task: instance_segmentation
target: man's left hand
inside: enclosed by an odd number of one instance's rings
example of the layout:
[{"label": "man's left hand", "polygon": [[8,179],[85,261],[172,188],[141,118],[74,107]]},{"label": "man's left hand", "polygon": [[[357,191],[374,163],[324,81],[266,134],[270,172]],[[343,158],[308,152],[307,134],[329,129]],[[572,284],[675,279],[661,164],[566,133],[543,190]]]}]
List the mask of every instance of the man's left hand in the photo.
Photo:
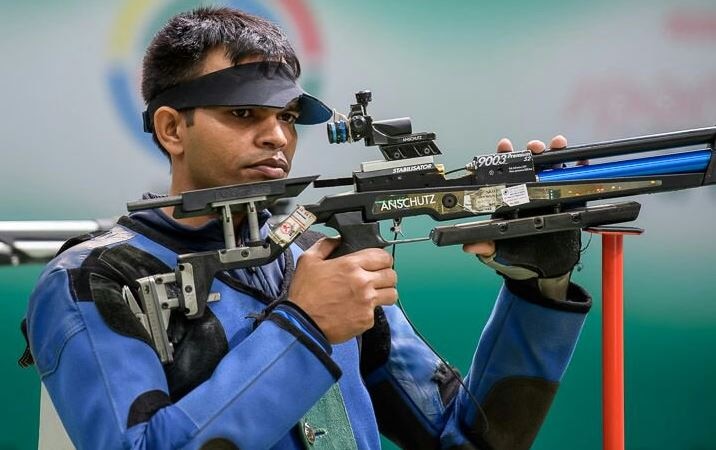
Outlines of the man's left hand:
[{"label": "man's left hand", "polygon": [[[510,261],[500,261],[494,241],[477,242],[463,245],[463,251],[477,255],[486,264],[495,269],[504,276],[516,280],[537,279],[540,290],[544,296],[557,300],[565,299],[572,267],[579,260],[579,229],[568,236],[562,241],[562,233],[557,233],[553,236],[535,236],[523,238],[505,245],[504,256],[508,257]],[[556,135],[550,142],[549,148],[553,151],[567,147],[567,139],[561,135]],[[526,147],[534,154],[539,154],[545,151],[546,146],[542,141],[532,140],[527,143]],[[498,142],[497,149],[498,153],[513,152],[513,145],[509,139],[503,138]],[[547,264],[548,268],[543,270],[535,265],[535,261],[543,259],[546,253],[557,264]],[[520,254],[524,254],[524,262],[519,258]],[[524,246],[524,251],[520,250],[519,246]],[[552,273],[556,270],[564,273]]]},{"label": "man's left hand", "polygon": [[[486,241],[463,245],[463,251],[480,256],[488,257],[495,254],[495,245],[494,241]],[[526,147],[534,154],[540,154],[544,152],[546,148],[545,143],[539,140],[532,140],[528,142]],[[556,135],[550,142],[550,149],[553,150],[561,149],[567,147],[567,139],[561,135]],[[512,142],[507,138],[502,138],[497,145],[497,153],[513,152],[513,147]]]}]

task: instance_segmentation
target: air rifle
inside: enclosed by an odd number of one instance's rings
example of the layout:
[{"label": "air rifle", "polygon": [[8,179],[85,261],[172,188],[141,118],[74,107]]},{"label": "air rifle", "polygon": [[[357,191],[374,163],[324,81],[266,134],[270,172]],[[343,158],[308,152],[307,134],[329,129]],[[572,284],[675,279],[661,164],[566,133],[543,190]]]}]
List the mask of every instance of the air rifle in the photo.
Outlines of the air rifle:
[{"label": "air rifle", "polygon": [[[353,185],[353,192],[323,197],[318,203],[301,206],[269,235],[283,228],[292,229],[291,238],[283,240],[286,246],[313,223],[322,223],[337,230],[341,236],[341,244],[332,257],[371,247],[382,248],[393,244],[431,239],[439,246],[490,240],[497,240],[632,221],[639,215],[640,204],[632,201],[613,204],[587,205],[588,201],[691,188],[714,183],[714,143],[716,128],[706,128],[585,145],[537,155],[528,151],[477,156],[463,168],[468,175],[447,179],[445,169],[433,159],[440,154],[433,133],[413,133],[408,118],[375,121],[365,112],[371,94],[361,90],[348,116],[338,116],[328,126],[329,142],[336,143],[364,140],[367,146],[378,146],[385,160],[366,162],[349,178],[319,180],[314,177],[302,179],[319,187]],[[196,279],[196,308],[184,311],[189,318],[198,317],[212,297],[208,290],[215,273],[228,268],[220,256],[233,245],[232,238],[226,238],[227,250],[178,256],[176,278],[163,278],[178,285],[179,299],[167,302],[165,292],[156,290],[156,277],[138,280],[147,294],[143,301],[144,311],[157,311],[163,304],[165,317],[161,324],[149,326],[156,342],[168,343],[165,330],[170,310],[188,302],[182,292]],[[399,230],[403,217],[426,215],[441,221],[484,215],[496,216],[490,220],[433,228],[429,237],[387,241],[380,234],[379,221],[391,219],[395,232]],[[554,164],[689,146],[705,144],[708,149],[578,167],[554,169]],[[232,185],[197,193],[248,205],[249,192]],[[180,203],[174,198],[129,204],[129,211]],[[243,259],[241,267],[264,264],[276,257],[284,247],[277,248],[266,256]],[[211,213],[203,199],[196,210],[204,214]],[[231,214],[222,209],[226,234]],[[188,216],[180,209],[175,209],[175,218]],[[196,192],[186,192],[180,197],[185,201]],[[246,210],[250,219],[256,212],[250,208]],[[272,186],[274,182],[258,183],[263,186]],[[161,350],[159,355],[170,354],[169,350]],[[252,236],[258,232],[253,224]],[[247,253],[251,246],[240,250]]]},{"label": "air rifle", "polygon": [[[353,192],[325,197],[315,204],[304,206],[317,217],[316,223],[324,223],[342,235],[342,242],[334,256],[369,247],[384,247],[392,244],[430,239],[438,246],[511,238],[632,221],[638,217],[641,204],[631,201],[612,204],[586,205],[590,201],[693,188],[716,183],[714,149],[716,127],[705,128],[582,145],[534,155],[527,151],[476,156],[463,169],[467,175],[449,178],[442,165],[435,163],[434,157],[442,153],[435,144],[435,133],[413,133],[409,117],[375,122],[366,110],[371,98],[370,91],[359,91],[347,117],[337,113],[327,127],[329,143],[364,141],[366,146],[378,146],[385,160],[364,163],[350,178],[314,181],[314,187],[353,185]],[[378,221],[391,219],[398,231],[403,217],[427,215],[439,221],[491,214],[492,220],[436,227],[427,238],[387,241],[380,236]],[[659,150],[683,148],[702,144],[705,149],[566,168],[566,163],[588,159],[593,160]]]},{"label": "air rifle", "polygon": [[[222,220],[226,249],[179,255],[174,272],[138,279],[141,307],[128,287],[123,292],[126,302],[150,334],[163,363],[172,362],[172,347],[166,332],[171,311],[177,309],[190,318],[201,317],[209,301],[219,300],[217,295],[209,292],[212,279],[218,271],[264,265],[277,257],[312,223],[323,223],[337,230],[342,237],[336,256],[367,248],[431,239],[438,246],[518,237],[636,220],[641,204],[632,201],[613,204],[586,205],[590,201],[692,188],[716,183],[714,149],[716,127],[682,131],[583,145],[536,155],[527,151],[476,156],[462,169],[468,174],[452,178],[433,158],[441,154],[433,133],[413,133],[409,117],[375,122],[367,112],[371,92],[360,91],[347,117],[337,113],[328,126],[329,143],[364,141],[367,146],[378,146],[384,159],[364,163],[351,177],[317,181],[317,176],[261,182],[186,192],[180,195],[128,203],[128,211],[173,206],[175,218],[217,214]],[[60,222],[14,222],[15,229],[0,228],[0,264],[50,260],[47,244],[42,252],[19,245],[33,228],[32,241],[55,238],[52,248],[59,248],[60,241],[83,232],[108,229],[108,222],[83,222],[83,227]],[[323,197],[319,202],[299,207],[262,239],[259,234],[257,212],[281,199],[295,197],[312,182],[317,187],[353,185],[353,192]],[[381,237],[378,221],[392,219],[394,231],[399,231],[403,217],[426,215],[441,221],[491,214],[493,219],[433,228],[429,237],[388,241]],[[657,150],[676,149],[704,144],[705,149],[575,167],[558,167],[568,162],[619,156]],[[232,214],[239,212],[248,218],[250,241],[236,243]]]}]

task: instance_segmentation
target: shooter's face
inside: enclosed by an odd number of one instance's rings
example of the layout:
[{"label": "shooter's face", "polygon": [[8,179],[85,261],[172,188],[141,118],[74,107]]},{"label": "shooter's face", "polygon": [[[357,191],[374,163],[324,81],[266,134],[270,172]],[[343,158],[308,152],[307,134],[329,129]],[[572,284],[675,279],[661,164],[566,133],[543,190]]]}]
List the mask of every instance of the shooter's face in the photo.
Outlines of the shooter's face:
[{"label": "shooter's face", "polygon": [[[197,189],[282,178],[288,175],[296,148],[297,138],[294,122],[299,115],[298,106],[291,104],[284,109],[260,107],[243,108],[229,107],[204,107],[193,110],[193,125],[180,124],[182,132],[181,152],[173,157],[173,176],[182,178],[181,190]],[[207,56],[201,75],[232,66],[222,49],[210,52]],[[247,59],[241,63],[253,62],[257,59]]]},{"label": "shooter's face", "polygon": [[189,177],[194,189],[274,179],[285,178],[288,174],[295,151],[297,138],[293,121],[298,115],[296,111],[268,108],[257,108],[243,109],[217,107],[213,108],[197,108],[194,115],[194,125],[187,128],[185,151],[185,162]]}]

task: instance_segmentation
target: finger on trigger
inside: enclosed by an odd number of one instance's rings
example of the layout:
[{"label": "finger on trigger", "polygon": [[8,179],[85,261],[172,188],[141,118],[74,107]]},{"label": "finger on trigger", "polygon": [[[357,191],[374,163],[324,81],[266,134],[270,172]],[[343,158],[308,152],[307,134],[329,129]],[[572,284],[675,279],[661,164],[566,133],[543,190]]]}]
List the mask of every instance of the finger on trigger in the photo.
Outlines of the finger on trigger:
[{"label": "finger on trigger", "polygon": [[511,142],[508,138],[503,138],[498,141],[497,148],[497,152],[510,152],[513,150],[513,146]]}]

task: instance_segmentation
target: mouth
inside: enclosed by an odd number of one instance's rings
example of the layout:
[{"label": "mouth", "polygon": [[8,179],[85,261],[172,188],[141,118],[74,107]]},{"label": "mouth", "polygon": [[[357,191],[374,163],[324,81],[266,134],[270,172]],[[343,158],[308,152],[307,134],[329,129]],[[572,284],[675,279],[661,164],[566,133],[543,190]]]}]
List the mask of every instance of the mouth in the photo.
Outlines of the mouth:
[{"label": "mouth", "polygon": [[288,175],[289,167],[287,162],[282,159],[272,159],[274,158],[260,161],[259,162],[248,167],[248,168],[259,172],[269,178],[273,179],[284,178]]}]

